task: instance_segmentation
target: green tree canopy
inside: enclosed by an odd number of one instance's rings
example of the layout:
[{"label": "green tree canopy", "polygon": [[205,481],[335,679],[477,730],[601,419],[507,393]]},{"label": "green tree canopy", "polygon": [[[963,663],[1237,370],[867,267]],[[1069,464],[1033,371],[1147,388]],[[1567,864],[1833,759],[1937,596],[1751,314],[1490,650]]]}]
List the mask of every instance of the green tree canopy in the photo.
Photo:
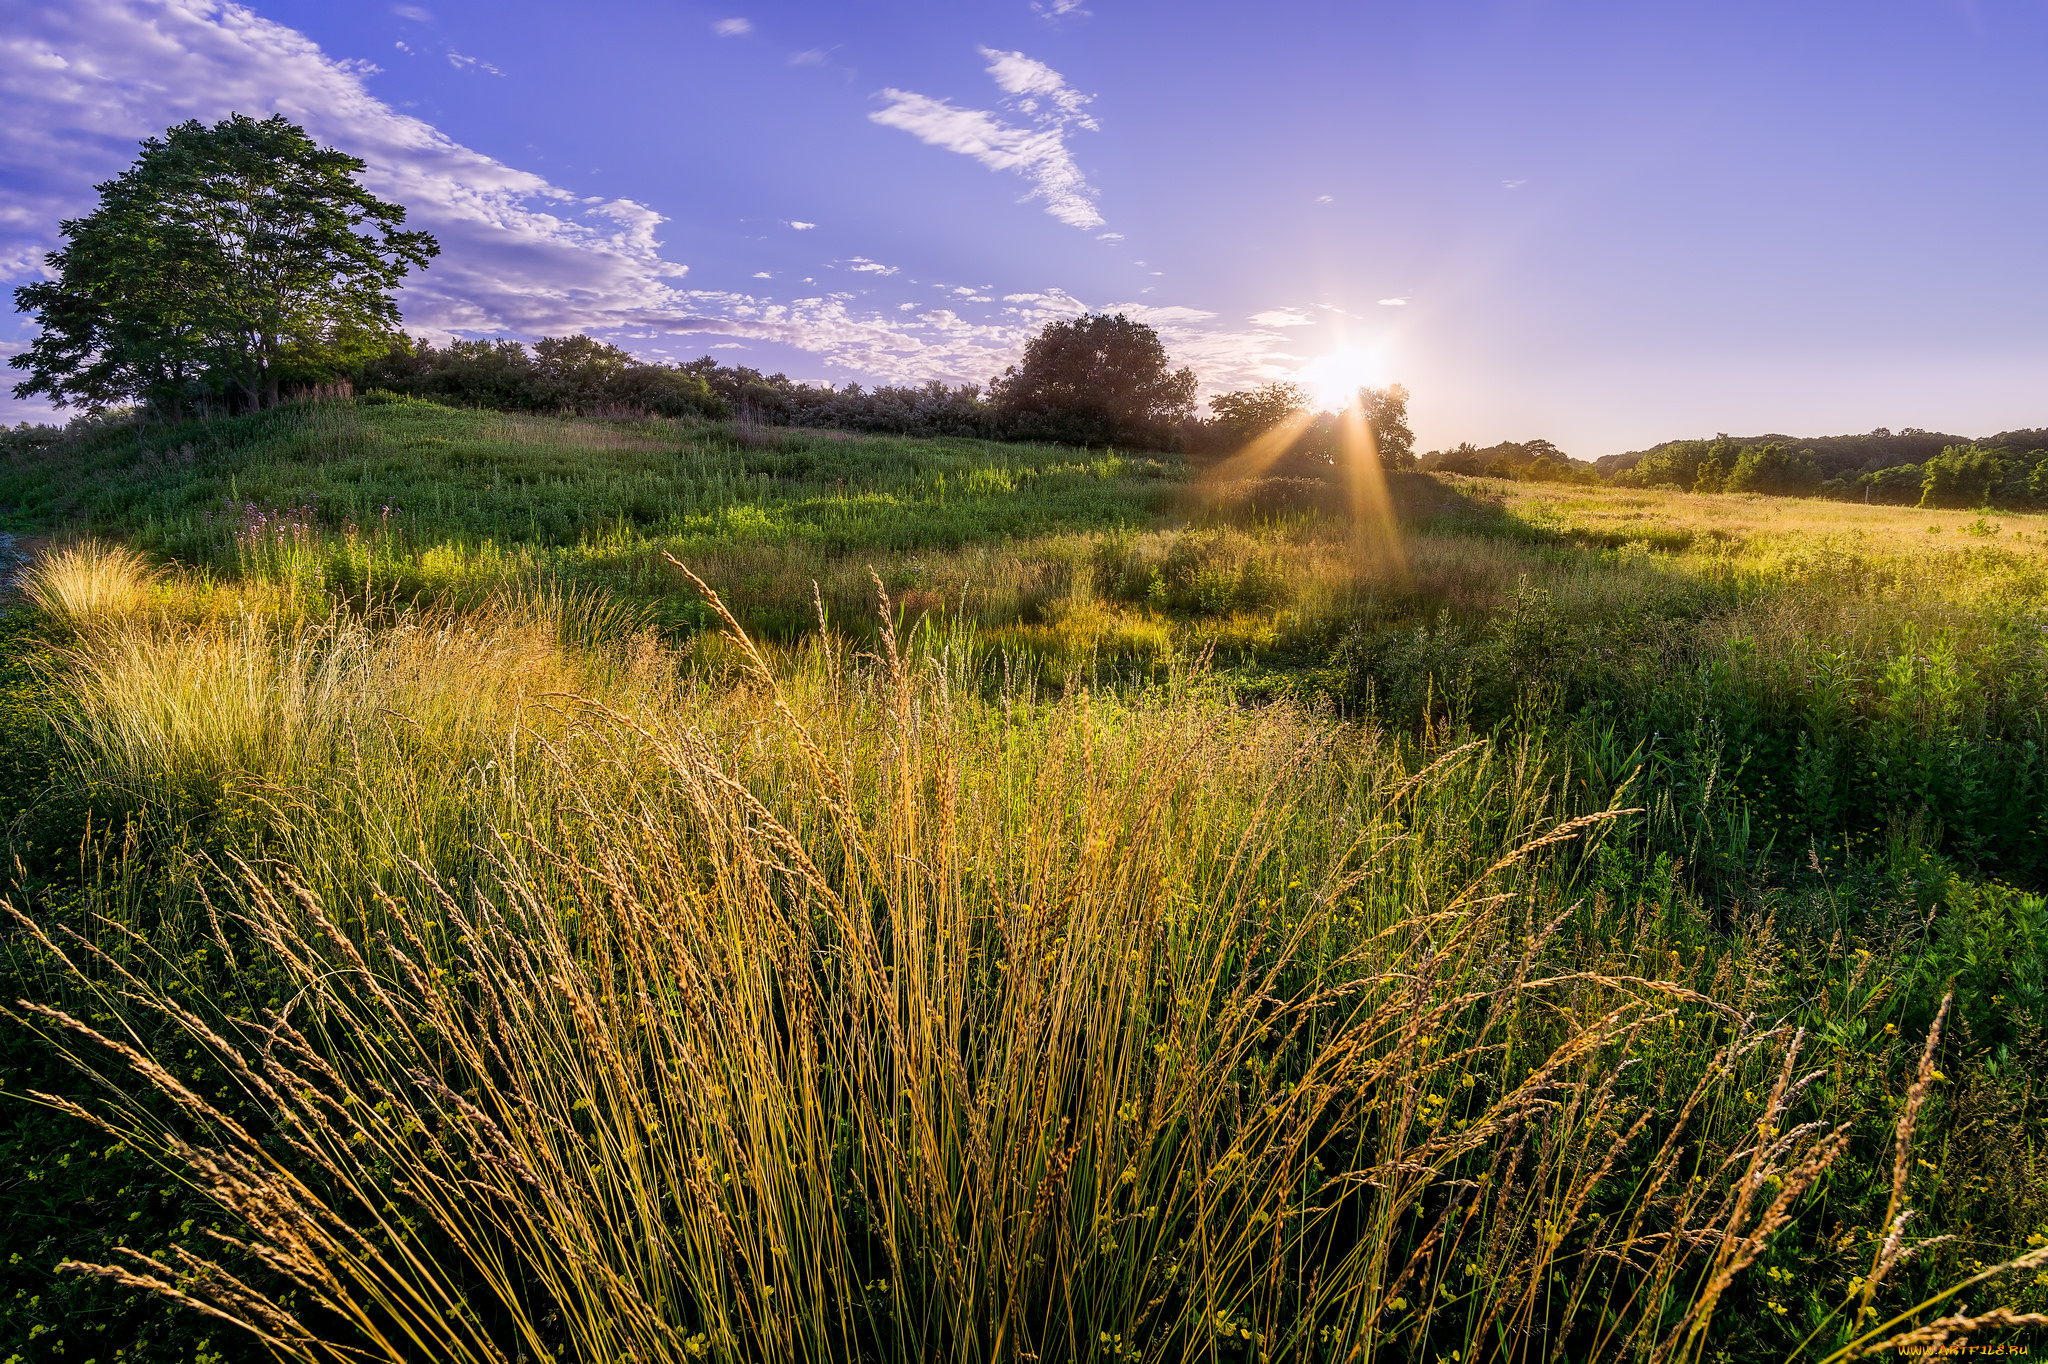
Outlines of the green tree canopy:
[{"label": "green tree canopy", "polygon": [[1217,395],[1209,400],[1215,423],[1228,438],[1238,443],[1246,443],[1306,412],[1310,402],[1308,394],[1297,385],[1286,382],[1273,382],[1258,388]]},{"label": "green tree canopy", "polygon": [[41,334],[9,364],[28,373],[15,396],[46,395],[63,404],[93,407],[138,400],[174,414],[196,393],[222,394],[233,407],[261,407],[277,403],[283,385],[330,380],[390,345],[399,317],[391,294],[410,267],[423,267],[439,250],[430,234],[403,230],[404,208],[379,200],[357,181],[364,161],[318,144],[281,115],[259,121],[237,113],[211,127],[192,120],[144,142],[138,160],[122,175],[97,187],[100,203],[92,214],[59,224],[66,243],[47,260],[54,277],[15,290],[16,307],[35,314]]},{"label": "green tree canopy", "polygon": [[1414,452],[1415,436],[1407,421],[1406,407],[1410,395],[1404,385],[1396,383],[1383,389],[1359,388],[1356,400],[1372,432],[1381,463],[1388,469],[1412,469],[1417,462]]},{"label": "green tree canopy", "polygon": [[1822,472],[1816,464],[1802,453],[1795,454],[1776,442],[1743,448],[1721,486],[1728,492],[1753,492],[1784,496],[1807,495],[1817,490],[1822,480]]},{"label": "green tree canopy", "polygon": [[990,401],[1011,433],[1025,439],[1044,439],[1076,444],[1122,444],[1163,449],[1174,441],[1178,425],[1193,415],[1196,378],[1190,369],[1171,370],[1164,348],[1152,327],[1120,315],[1092,315],[1049,323],[1028,344],[1022,361],[991,382]]},{"label": "green tree canopy", "polygon": [[2000,483],[2004,470],[2000,452],[1973,446],[1951,446],[1925,464],[1919,505],[1926,507],[1966,508],[1990,505],[1992,490]]}]

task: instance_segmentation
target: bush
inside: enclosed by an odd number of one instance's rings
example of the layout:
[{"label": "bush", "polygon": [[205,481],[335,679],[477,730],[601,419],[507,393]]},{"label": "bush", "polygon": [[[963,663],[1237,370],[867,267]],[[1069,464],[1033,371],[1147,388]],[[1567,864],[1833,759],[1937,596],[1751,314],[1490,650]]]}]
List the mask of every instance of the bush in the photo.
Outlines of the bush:
[{"label": "bush", "polygon": [[1448,451],[1430,451],[1420,458],[1419,467],[1423,470],[1533,482],[1597,482],[1598,476],[1591,464],[1571,458],[1546,439],[1538,438],[1524,442],[1504,441],[1488,447],[1476,447],[1468,442]]},{"label": "bush", "polygon": [[622,407],[665,416],[724,416],[729,408],[701,374],[688,369],[640,362],[622,349],[584,335],[542,338],[530,352],[518,341],[456,340],[443,349],[410,339],[362,367],[355,376],[358,385],[472,406],[518,411],[599,413]]},{"label": "bush", "polygon": [[1785,496],[1809,495],[1818,489],[1822,480],[1821,470],[1809,459],[1792,453],[1775,443],[1742,449],[1726,479],[1725,490],[1732,492],[1754,492]]},{"label": "bush", "polygon": [[1856,480],[1855,486],[1863,490],[1866,501],[1889,505],[1914,505],[1920,494],[1925,475],[1924,466],[1916,464],[1905,464],[1867,473]]},{"label": "bush", "polygon": [[1949,508],[1983,507],[1989,504],[1993,488],[2000,484],[2003,468],[1997,452],[1971,446],[1948,448],[1925,465],[1919,506]]}]

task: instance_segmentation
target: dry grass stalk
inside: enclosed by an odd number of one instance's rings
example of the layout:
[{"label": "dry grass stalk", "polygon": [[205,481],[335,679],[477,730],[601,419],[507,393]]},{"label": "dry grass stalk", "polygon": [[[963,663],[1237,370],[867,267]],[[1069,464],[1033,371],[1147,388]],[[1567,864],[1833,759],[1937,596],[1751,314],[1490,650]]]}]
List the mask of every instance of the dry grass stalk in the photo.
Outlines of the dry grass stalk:
[{"label": "dry grass stalk", "polygon": [[[1471,1353],[1519,1359],[1583,1311],[1616,1314],[1595,1353],[1679,1359],[1839,1148],[1839,1136],[1793,1120],[1802,1037],[1734,1018],[1722,992],[1636,974],[1556,966],[1574,913],[1537,897],[1544,858],[1616,814],[1558,821],[1541,767],[1465,745],[1413,773],[1335,727],[1282,705],[1247,713],[1171,693],[1112,712],[1081,690],[1050,706],[1007,695],[995,706],[908,655],[884,613],[876,658],[773,665],[709,589],[743,672],[729,688],[610,699],[563,663],[558,697],[467,711],[523,660],[568,658],[513,630],[504,649],[469,648],[460,632],[404,647],[452,661],[373,691],[390,639],[349,644],[348,685],[306,686],[341,646],[267,639],[247,665],[259,697],[306,695],[295,734],[357,729],[369,695],[406,720],[390,733],[471,736],[445,750],[472,784],[467,870],[452,874],[414,815],[454,789],[438,771],[374,745],[322,750],[393,823],[373,884],[311,857],[217,867],[214,941],[285,976],[287,1001],[255,1022],[209,1018],[83,940],[36,939],[116,1015],[139,1009],[174,1028],[239,1086],[239,1119],[123,1036],[54,1010],[35,1014],[80,1060],[149,1088],[161,1104],[115,1100],[92,1120],[182,1170],[243,1225],[234,1246],[356,1333],[323,1340],[274,1293],[198,1261],[104,1267],[243,1321],[291,1358],[771,1358],[1077,1358],[1109,1348],[1191,1358],[1259,1351],[1274,1359],[1404,1355],[1459,1329]],[[1640,1057],[1682,1008],[1724,1042],[1662,1134],[1642,1096]],[[1773,1060],[1778,1074],[1749,1138],[1718,1166],[1680,1141],[1703,1106]],[[84,696],[142,696],[158,655],[110,644]],[[1631,1150],[1661,1136],[1626,1222],[1606,1211]],[[193,711],[109,702],[95,735],[112,754],[129,715]],[[1652,1336],[1667,1295],[1691,1305],[1660,1344]],[[1597,1298],[1594,1268],[1627,1267],[1619,1297]],[[1474,837],[1475,808],[1499,812],[1497,842]]]}]

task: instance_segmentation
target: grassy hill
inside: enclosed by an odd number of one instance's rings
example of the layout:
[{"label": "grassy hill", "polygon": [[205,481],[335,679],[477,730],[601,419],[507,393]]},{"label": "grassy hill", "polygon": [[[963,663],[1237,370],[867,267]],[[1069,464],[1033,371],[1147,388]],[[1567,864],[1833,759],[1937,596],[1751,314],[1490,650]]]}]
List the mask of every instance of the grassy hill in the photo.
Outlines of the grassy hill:
[{"label": "grassy hill", "polygon": [[[1819,1359],[2048,1238],[2041,1071],[2048,1062],[2048,518],[1395,475],[1392,526],[1351,524],[1334,489],[1295,478],[1216,486],[1170,456],[656,421],[556,420],[362,399],[167,431],[116,426],[6,453],[0,486],[6,528],[53,537],[0,626],[0,805],[10,846],[0,1094],[68,1097],[0,1102],[0,1349],[26,1360],[257,1358],[253,1337],[150,1292],[149,1279],[265,1329],[283,1354],[324,1359],[322,1340],[395,1359],[1606,1358]],[[1971,1310],[2048,1308],[2035,1268],[1970,1287]],[[129,1278],[54,1273],[63,1259],[126,1265]]]}]

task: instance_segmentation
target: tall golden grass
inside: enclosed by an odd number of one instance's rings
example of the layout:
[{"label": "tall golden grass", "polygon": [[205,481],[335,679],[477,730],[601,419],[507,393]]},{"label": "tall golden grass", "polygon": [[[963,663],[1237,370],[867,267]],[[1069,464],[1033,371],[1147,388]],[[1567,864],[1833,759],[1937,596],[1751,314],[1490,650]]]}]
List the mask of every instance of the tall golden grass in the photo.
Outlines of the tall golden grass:
[{"label": "tall golden grass", "polygon": [[[1700,1358],[1721,1299],[1796,1214],[1845,1139],[1806,1111],[1812,1040],[1747,1013],[1753,980],[1683,969],[1655,919],[1573,893],[1569,857],[1626,810],[1570,811],[1540,752],[1440,742],[1417,764],[1380,736],[1289,705],[1240,709],[1191,676],[1130,698],[985,689],[961,657],[903,651],[884,597],[878,652],[850,658],[827,637],[773,662],[725,615],[731,675],[710,686],[650,644],[608,657],[566,644],[563,615],[509,605],[474,620],[168,626],[144,613],[74,644],[66,674],[75,760],[158,801],[213,801],[255,773],[284,819],[201,874],[211,950],[272,983],[269,1009],[236,1012],[17,912],[16,921],[94,999],[92,1012],[21,1005],[78,1063],[116,1081],[101,1107],[43,1096],[179,1171],[236,1220],[231,1240],[73,1267],[240,1323],[285,1358],[312,1360],[1401,1359]],[[1940,1318],[1923,1303],[1846,1348],[2042,1318]],[[1902,1174],[1885,1244],[1844,1308],[1856,1312],[1906,1251]],[[1931,1037],[1896,1137],[1905,1171],[1935,1052]],[[181,1048],[225,1078],[202,1087]]]},{"label": "tall golden grass", "polygon": [[33,570],[24,576],[23,590],[28,599],[59,622],[75,630],[87,630],[105,622],[125,620],[133,616],[147,599],[152,572],[144,555],[128,547],[87,541],[51,549],[39,557]]}]

